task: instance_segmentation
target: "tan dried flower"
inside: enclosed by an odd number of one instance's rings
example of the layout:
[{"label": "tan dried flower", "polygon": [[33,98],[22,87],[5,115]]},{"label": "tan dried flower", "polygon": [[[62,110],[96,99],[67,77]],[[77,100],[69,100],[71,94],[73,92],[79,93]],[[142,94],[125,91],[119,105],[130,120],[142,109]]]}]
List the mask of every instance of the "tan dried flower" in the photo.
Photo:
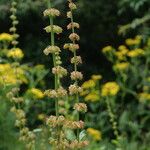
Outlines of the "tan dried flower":
[{"label": "tan dried flower", "polygon": [[69,7],[72,11],[73,10],[77,9],[77,7],[75,3],[71,2],[69,3]]},{"label": "tan dried flower", "polygon": [[77,64],[77,65],[82,63],[82,60],[80,56],[76,56],[72,58],[71,59],[71,63],[73,64]]},{"label": "tan dried flower", "polygon": [[79,41],[80,39],[79,35],[75,33],[71,33],[69,36],[69,39],[72,41]]},{"label": "tan dried flower", "polygon": [[60,11],[54,8],[50,8],[48,9],[47,9],[43,12],[44,16],[48,16],[55,17],[60,15]]},{"label": "tan dried flower", "polygon": [[79,29],[80,27],[80,25],[78,23],[74,22],[73,23],[69,23],[67,26],[67,28],[68,30],[74,28],[75,28]]},{"label": "tan dried flower", "polygon": [[48,47],[44,49],[44,53],[45,55],[49,55],[50,53],[54,54],[52,53],[59,53],[60,52],[60,48],[57,46],[48,46]]},{"label": "tan dried flower", "polygon": [[68,43],[64,45],[64,49],[68,49],[73,52],[79,49],[79,45],[78,44]]},{"label": "tan dried flower", "polygon": [[87,105],[84,103],[77,103],[74,105],[74,109],[80,112],[87,112]]},{"label": "tan dried flower", "polygon": [[71,74],[71,79],[74,80],[82,80],[83,78],[83,74],[81,72],[77,71],[73,71]]},{"label": "tan dried flower", "polygon": [[60,66],[57,66],[52,68],[52,73],[58,75],[60,76],[58,77],[62,77],[67,75],[67,70],[64,68]]},{"label": "tan dried flower", "polygon": [[56,25],[52,25],[54,26],[50,25],[44,28],[44,30],[48,33],[52,32],[52,31],[57,34],[58,34],[62,33],[63,29],[60,27]]},{"label": "tan dried flower", "polygon": [[84,90],[82,88],[74,84],[73,84],[69,86],[69,91],[70,95],[74,95],[75,94],[80,93]]},{"label": "tan dried flower", "polygon": [[73,12],[69,11],[67,13],[67,18],[71,18],[72,17],[72,13]]}]

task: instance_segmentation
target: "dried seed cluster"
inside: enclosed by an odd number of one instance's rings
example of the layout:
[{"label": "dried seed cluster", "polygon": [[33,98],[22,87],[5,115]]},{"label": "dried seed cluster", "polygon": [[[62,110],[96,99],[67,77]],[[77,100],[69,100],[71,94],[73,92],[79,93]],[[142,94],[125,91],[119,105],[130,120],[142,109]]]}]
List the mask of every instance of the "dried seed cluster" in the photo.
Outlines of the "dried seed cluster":
[{"label": "dried seed cluster", "polygon": [[35,144],[35,134],[31,131],[28,130],[30,129],[26,126],[27,118],[26,120],[26,115],[24,111],[21,107],[21,105],[24,101],[25,100],[21,97],[17,97],[19,90],[19,88],[14,87],[16,88],[14,88],[13,87],[11,91],[7,93],[7,98],[15,105],[9,110],[14,113],[16,118],[15,125],[15,126],[19,128],[20,134],[19,140],[25,143],[26,147],[27,150],[32,150],[34,148]]},{"label": "dried seed cluster", "polygon": [[16,8],[17,4],[14,0],[11,4],[11,9],[10,10],[12,14],[11,14],[10,18],[12,21],[12,27],[10,28],[10,32],[12,32],[13,36],[12,46],[13,45],[15,48],[18,44],[17,38],[20,36],[15,32],[17,31],[16,26],[17,24],[18,26],[19,21],[18,21],[16,16],[17,10]]},{"label": "dried seed cluster", "polygon": [[80,128],[76,128],[77,130],[77,141],[73,141],[72,145],[71,143],[71,148],[76,148],[78,149],[83,148],[83,147],[88,145],[88,142],[86,141],[80,141],[79,138],[79,129],[82,129],[84,126],[84,122],[82,121],[80,121],[80,112],[85,112],[87,111],[87,107],[85,103],[80,103],[79,100],[79,94],[83,91],[81,87],[79,85],[79,80],[81,80],[83,79],[83,75],[82,73],[78,71],[78,65],[82,63],[82,60],[80,56],[77,56],[77,50],[79,50],[79,44],[77,43],[80,39],[80,37],[75,31],[77,28],[78,30],[80,26],[78,23],[74,22],[73,15],[74,10],[78,9],[77,8],[76,4],[71,0],[68,0],[69,9],[70,9],[68,13],[67,11],[67,17],[72,21],[67,25],[67,29],[72,31],[71,32],[71,33],[68,38],[69,38],[71,42],[66,44],[64,44],[64,49],[68,49],[69,50],[73,53],[73,57],[71,59],[71,63],[72,63],[74,67],[74,71],[72,71],[70,75],[71,79],[74,83],[69,86],[69,94],[75,97],[74,110],[78,111],[77,112],[76,120],[74,123]]}]

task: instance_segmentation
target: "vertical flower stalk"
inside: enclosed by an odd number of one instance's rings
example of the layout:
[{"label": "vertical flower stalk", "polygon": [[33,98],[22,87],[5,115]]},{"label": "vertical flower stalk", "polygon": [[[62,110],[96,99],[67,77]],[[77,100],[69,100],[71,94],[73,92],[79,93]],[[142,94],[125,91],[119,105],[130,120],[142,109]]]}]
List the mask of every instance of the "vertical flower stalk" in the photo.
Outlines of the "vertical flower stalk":
[{"label": "vertical flower stalk", "polygon": [[[75,22],[74,23],[73,13],[77,8],[76,4],[71,0],[68,0],[69,9],[70,9],[67,13],[67,17],[72,21],[68,24],[67,28],[69,31],[70,29],[72,33],[69,36],[69,38],[72,43],[68,43],[64,45],[64,49],[69,49],[73,54],[73,58],[72,56],[71,63],[72,63],[74,67],[74,71],[72,72],[71,73],[71,79],[74,83],[71,85],[70,85],[69,89],[70,95],[74,95],[75,99],[74,109],[75,109],[77,113],[76,114],[76,121],[80,121],[80,112],[85,112],[87,111],[87,107],[86,104],[82,103],[80,103],[79,98],[79,93],[82,92],[82,88],[79,85],[79,80],[82,80],[83,76],[81,72],[78,71],[78,65],[82,63],[82,61],[81,57],[77,55],[77,50],[79,49],[79,45],[77,43],[80,39],[79,35],[75,32],[75,29],[79,29],[79,24]],[[80,130],[78,127],[77,132],[77,138],[78,142],[80,141],[79,136]]]},{"label": "vertical flower stalk", "polygon": [[[60,15],[60,14],[59,10],[58,10],[54,8],[52,8],[51,0],[48,0],[48,6],[49,8],[44,11],[44,16],[48,16],[50,21],[50,25],[44,28],[47,33],[50,33],[51,39],[51,44],[45,49],[44,50],[44,54],[47,55],[52,54],[53,61],[53,65],[54,67],[52,68],[52,72],[54,75],[54,82],[55,80],[54,84],[56,85],[54,85],[55,91],[59,89],[61,86],[60,79],[67,74],[67,70],[60,66],[62,64],[61,59],[59,55],[61,51],[59,47],[55,45],[55,34],[59,34],[62,33],[62,28],[56,25],[54,25],[54,18]],[[54,98],[55,96],[55,107],[56,115],[58,118],[59,114],[59,110],[58,106],[59,108],[58,102],[59,98],[58,97],[53,95],[52,97]]]},{"label": "vertical flower stalk", "polygon": [[56,25],[54,25],[54,19],[60,15],[60,11],[52,7],[52,1],[50,0],[47,1],[48,8],[43,13],[45,17],[49,17],[50,25],[44,28],[45,31],[50,34],[51,41],[49,46],[48,47],[44,49],[44,54],[47,55],[51,54],[53,59],[53,65],[52,72],[54,75],[54,89],[50,89],[45,91],[45,95],[55,100],[55,116],[50,116],[47,120],[47,125],[51,127],[52,135],[50,138],[49,142],[53,147],[53,149],[58,150],[63,150],[64,148],[64,135],[62,127],[63,123],[65,120],[64,116],[60,115],[59,104],[64,97],[66,97],[67,93],[67,91],[62,87],[61,82],[61,78],[67,75],[67,70],[61,66],[62,62],[61,60],[60,53],[61,51],[59,47],[55,45],[55,34],[59,34],[63,32],[62,28]]},{"label": "vertical flower stalk", "polygon": [[14,49],[18,44],[19,42],[17,40],[19,36],[16,32],[17,30],[16,26],[18,25],[19,21],[17,19],[16,15],[17,11],[16,6],[17,6],[17,2],[15,1],[14,0],[11,4],[11,9],[10,10],[12,14],[10,17],[10,18],[12,21],[12,27],[10,29],[11,34],[12,32],[13,37],[12,44]]},{"label": "vertical flower stalk", "polygon": [[112,109],[109,101],[109,97],[106,97],[106,101],[107,109],[110,119],[111,125],[112,123],[112,128],[114,132],[114,136],[115,135],[117,140],[119,140],[119,135],[116,119],[115,121],[115,116],[113,112],[112,113]]},{"label": "vertical flower stalk", "polygon": [[16,83],[13,88],[12,88],[10,92],[7,93],[7,97],[8,97],[10,101],[13,105],[10,111],[14,113],[16,118],[15,125],[15,126],[19,128],[20,135],[19,140],[20,141],[21,141],[26,144],[25,145],[27,150],[35,150],[35,136],[33,132],[31,131],[29,131],[29,129],[26,125],[27,120],[26,117],[25,111],[22,108],[22,104],[23,106],[24,101],[23,97],[19,96],[20,85],[20,81],[18,77],[17,67],[18,68],[19,67],[19,63],[18,58],[22,58],[23,56],[23,55],[22,51],[18,48],[16,48],[17,44],[19,43],[17,40],[17,39],[19,36],[16,32],[16,25],[19,23],[16,16],[17,11],[16,7],[17,5],[16,1],[13,1],[11,4],[11,8],[10,10],[12,13],[10,17],[12,21],[12,27],[10,28],[10,32],[12,32],[13,38],[12,44],[13,46],[12,50],[9,53],[8,51],[8,56],[12,57],[13,58],[15,62],[12,67],[14,67],[14,70],[16,75],[16,79],[17,79]]}]

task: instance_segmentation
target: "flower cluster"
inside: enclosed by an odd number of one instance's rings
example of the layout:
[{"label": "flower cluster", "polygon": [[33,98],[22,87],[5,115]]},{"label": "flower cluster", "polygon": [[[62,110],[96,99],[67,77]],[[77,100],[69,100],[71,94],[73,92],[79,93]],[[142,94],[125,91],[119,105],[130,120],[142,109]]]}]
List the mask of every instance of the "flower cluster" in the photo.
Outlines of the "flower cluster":
[{"label": "flower cluster", "polygon": [[88,128],[87,131],[87,133],[94,139],[92,140],[99,141],[102,139],[102,135],[100,131],[92,128]]},{"label": "flower cluster", "polygon": [[[27,83],[27,78],[26,78],[24,70],[20,67],[16,67],[14,68],[15,63],[14,65],[9,64],[5,63],[7,64],[0,64],[0,76],[1,76],[0,80],[0,84],[3,84],[1,85],[6,84],[4,85],[10,84],[25,83]],[[17,73],[17,77],[16,75]]]},{"label": "flower cluster", "polygon": [[104,84],[102,88],[102,96],[114,96],[118,93],[120,89],[119,85],[115,82],[108,82]]},{"label": "flower cluster", "polygon": [[[81,118],[80,117],[80,112],[85,112],[87,111],[87,107],[86,104],[82,103],[79,102],[79,95],[83,90],[82,91],[82,87],[79,86],[79,80],[82,80],[83,76],[81,72],[78,71],[78,66],[81,62],[82,64],[82,60],[80,56],[77,56],[77,50],[79,50],[79,44],[77,43],[80,39],[80,36],[76,33],[75,29],[79,29],[79,24],[75,22],[74,23],[73,14],[75,9],[77,9],[77,7],[75,3],[71,0],[68,0],[69,3],[68,3],[70,11],[68,12],[67,13],[67,17],[72,21],[67,25],[67,29],[72,31],[68,38],[70,39],[71,43],[68,43],[64,45],[64,49],[66,49],[70,50],[73,54],[73,58],[71,59],[71,63],[72,63],[74,67],[74,71],[73,72],[72,71],[70,76],[72,81],[74,81],[74,83],[69,86],[69,94],[75,97],[75,101],[74,108],[77,112],[76,119],[77,121],[75,122],[82,122],[78,120]],[[77,137],[78,141],[76,147],[80,147],[79,133],[79,129],[77,129]],[[84,144],[83,146],[85,146]]]},{"label": "flower cluster", "polygon": [[120,71],[124,71],[128,69],[129,65],[129,63],[127,62],[123,62],[119,63],[116,63],[114,66],[114,70]]},{"label": "flower cluster", "polygon": [[50,98],[62,98],[66,96],[67,95],[67,91],[62,87],[57,88],[59,89],[53,90],[47,90],[43,93]]},{"label": "flower cluster", "polygon": [[32,88],[27,91],[28,96],[29,94],[31,98],[32,97],[34,99],[40,99],[44,98],[44,94],[40,89],[34,88]]},{"label": "flower cluster", "polygon": [[59,117],[53,116],[49,116],[51,117],[47,118],[47,125],[48,125],[54,128],[58,126],[61,126],[65,128],[74,129],[79,129],[77,128],[82,129],[84,126],[84,122],[82,121],[68,121],[67,118],[66,120],[64,116],[57,116]]},{"label": "flower cluster", "polygon": [[8,97],[10,101],[14,104],[16,104],[9,110],[14,113],[16,117],[15,126],[19,128],[20,132],[20,135],[19,140],[25,143],[28,150],[32,150],[34,148],[35,144],[35,134],[26,127],[27,119],[26,120],[26,115],[23,109],[21,109],[21,105],[24,101],[25,100],[21,97],[15,96],[18,95],[19,90],[20,89],[15,87],[14,89],[13,87],[11,91],[7,93],[7,99]]},{"label": "flower cluster", "polygon": [[17,6],[17,2],[13,1],[11,4],[11,9],[10,10],[12,14],[10,17],[10,18],[12,21],[12,27],[10,28],[10,32],[12,32],[13,40],[12,39],[12,44],[15,48],[18,43],[17,38],[20,36],[15,32],[17,31],[16,26],[19,22],[17,19],[16,15],[17,11],[16,6]]},{"label": "flower cluster", "polygon": [[145,53],[145,51],[143,49],[137,48],[133,50],[132,50],[127,53],[128,56],[132,58],[144,55]]},{"label": "flower cluster", "polygon": [[8,41],[9,42],[13,40],[13,36],[7,33],[1,33],[0,36],[0,41]]},{"label": "flower cluster", "polygon": [[12,50],[8,51],[7,56],[9,58],[17,59],[21,59],[25,56],[24,55],[23,51],[19,48],[13,48]]},{"label": "flower cluster", "polygon": [[100,81],[102,78],[102,76],[100,75],[93,75],[92,74],[91,79],[88,80],[83,83],[82,85],[83,91],[79,94],[82,96],[83,96],[85,101],[90,102],[96,102],[100,100],[100,94],[99,85]]},{"label": "flower cluster", "polygon": [[125,41],[128,46],[132,46],[139,45],[141,42],[142,37],[139,35],[137,36],[133,39],[131,38],[125,40],[127,41]]}]

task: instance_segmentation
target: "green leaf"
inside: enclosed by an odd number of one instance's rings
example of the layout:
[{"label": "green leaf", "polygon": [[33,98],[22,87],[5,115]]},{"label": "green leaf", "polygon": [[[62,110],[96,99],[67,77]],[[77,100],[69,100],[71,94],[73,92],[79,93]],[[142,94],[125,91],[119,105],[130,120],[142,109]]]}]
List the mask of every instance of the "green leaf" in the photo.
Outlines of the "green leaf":
[{"label": "green leaf", "polygon": [[84,139],[86,136],[86,131],[84,130],[82,131],[81,131],[79,135],[79,139],[80,141]]}]

